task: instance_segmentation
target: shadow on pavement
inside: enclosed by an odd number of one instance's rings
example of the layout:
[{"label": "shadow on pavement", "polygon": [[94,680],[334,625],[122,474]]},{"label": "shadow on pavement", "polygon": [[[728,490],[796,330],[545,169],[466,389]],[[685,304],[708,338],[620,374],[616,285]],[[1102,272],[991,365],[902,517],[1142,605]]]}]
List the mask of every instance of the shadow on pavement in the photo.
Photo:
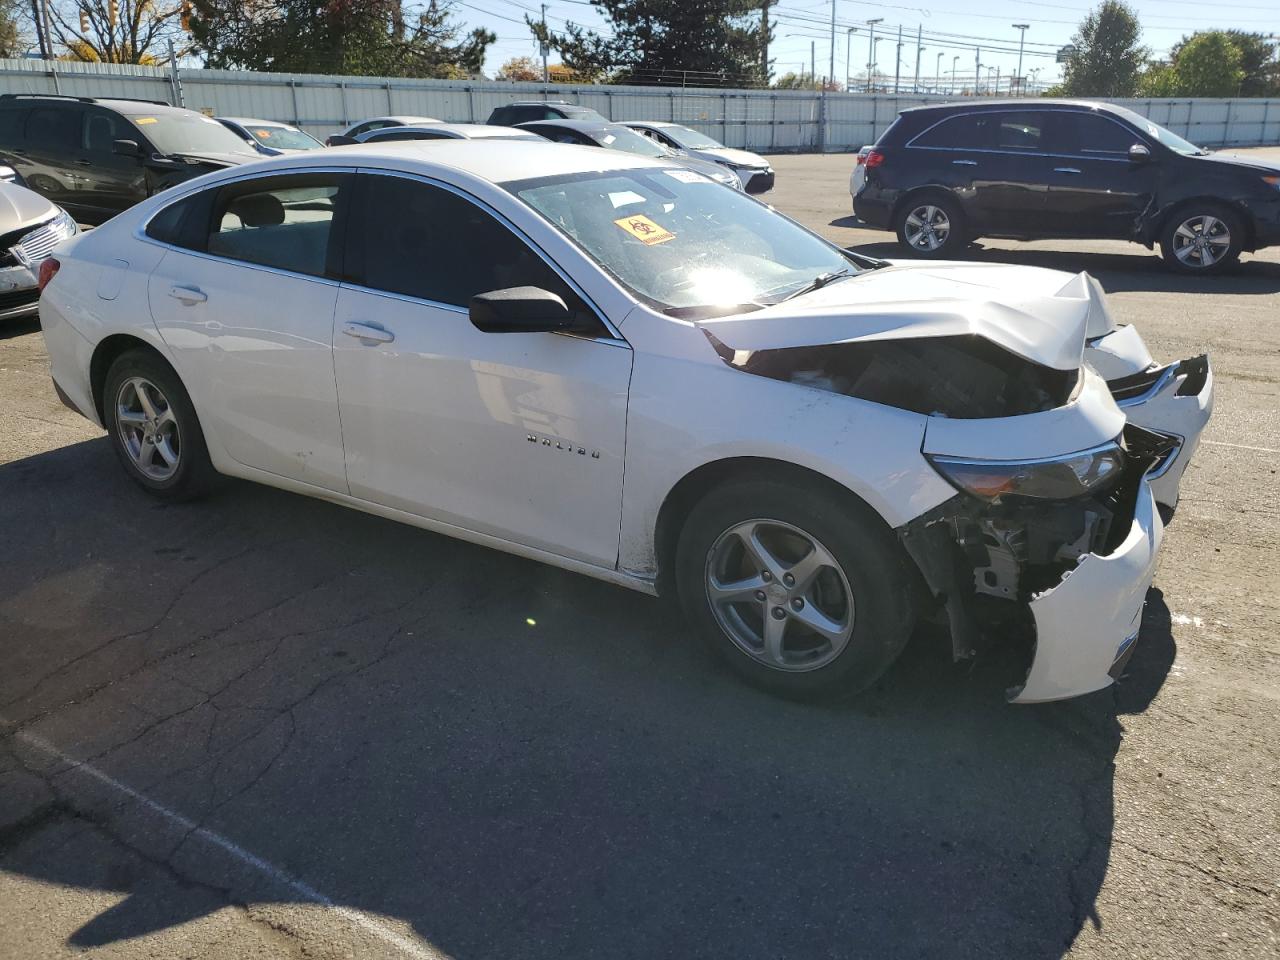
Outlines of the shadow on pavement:
[{"label": "shadow on pavement", "polygon": [[[1175,273],[1165,266],[1158,253],[1149,251],[1138,245],[1132,245],[1132,253],[1088,252],[1067,249],[1019,248],[1015,249],[984,247],[979,244],[967,248],[962,259],[974,262],[997,263],[1041,267],[1075,273],[1085,271],[1096,277],[1107,292],[1141,291],[1210,294],[1272,295],[1280,291],[1280,263],[1255,259],[1246,254],[1240,263],[1228,273],[1204,277],[1188,276]],[[846,248],[854,252],[885,259],[912,259],[893,239],[880,242],[858,244]],[[851,217],[832,221],[833,226],[858,227],[865,226]]]},{"label": "shadow on pavement", "polygon": [[39,330],[39,322],[36,316],[6,320],[0,320],[0,341],[32,333]]},{"label": "shadow on pavement", "polygon": [[[399,920],[451,956],[1020,957],[1059,958],[1088,921],[1108,864],[1113,821],[1112,774],[1124,714],[1146,710],[1175,657],[1168,610],[1153,589],[1139,647],[1123,686],[1076,701],[1033,707],[1006,706],[1000,689],[1008,661],[952,666],[939,639],[922,633],[878,686],[848,706],[816,708],[776,701],[741,686],[694,648],[679,618],[661,603],[583,578],[323,503],[237,482],[200,504],[163,506],[133,488],[99,439],[0,467],[0,599],[7,670],[0,674],[0,779],[35,796],[27,813],[0,831],[0,868],[55,883],[128,894],[73,935],[75,947],[103,946],[183,922],[232,902],[288,901],[297,894],[208,840],[199,825],[344,905]],[[31,747],[37,737],[192,822],[184,825]],[[121,863],[119,844],[182,882],[162,888]]]}]

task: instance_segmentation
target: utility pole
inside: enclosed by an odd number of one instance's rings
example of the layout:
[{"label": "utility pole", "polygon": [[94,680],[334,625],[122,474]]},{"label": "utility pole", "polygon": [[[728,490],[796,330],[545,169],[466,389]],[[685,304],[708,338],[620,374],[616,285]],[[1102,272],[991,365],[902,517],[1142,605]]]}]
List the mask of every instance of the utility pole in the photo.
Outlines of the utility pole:
[{"label": "utility pole", "polygon": [[541,3],[541,11],[542,37],[540,40],[540,48],[542,64],[542,79],[544,84],[549,83],[548,60],[548,45],[546,40],[547,34],[546,15],[547,7],[547,3]]},{"label": "utility pole", "polygon": [[996,66],[995,71],[995,84],[993,90],[993,94],[998,96],[1000,88],[1000,70],[999,66]]},{"label": "utility pole", "polygon": [[762,0],[761,39],[760,43],[761,51],[760,68],[763,85],[768,86],[769,82],[769,65],[768,52],[769,30],[769,12],[770,0]]},{"label": "utility pole", "polygon": [[872,73],[874,65],[875,51],[875,25],[882,22],[884,18],[874,18],[867,21],[870,28],[869,39],[869,47],[867,67],[867,93],[872,92],[872,86],[873,80]]},{"label": "utility pole", "polygon": [[[835,45],[836,11],[836,0],[831,0],[830,37],[829,66],[828,81],[834,82]],[[824,83],[824,95],[826,85]]]},{"label": "utility pole", "polygon": [[944,54],[940,51],[936,56],[934,86],[936,93],[940,93],[942,84],[941,64]]},{"label": "utility pole", "polygon": [[921,55],[925,48],[921,43],[922,35],[922,26],[918,24],[917,48],[917,52],[915,68],[915,76],[913,84],[913,93],[919,93],[920,66]]},{"label": "utility pole", "polygon": [[815,57],[816,45],[816,41],[811,40],[810,76],[812,83],[816,84],[816,61]]},{"label": "utility pole", "polygon": [[951,84],[949,90],[950,95],[954,96],[956,83],[956,69],[960,56],[956,54],[953,58],[953,65],[951,73]]},{"label": "utility pole", "polygon": [[901,65],[902,33],[902,26],[899,24],[898,37],[895,50],[895,75],[894,92],[895,96],[899,94],[900,70]]},{"label": "utility pole", "polygon": [[848,92],[851,85],[850,64],[852,41],[852,35],[857,32],[858,28],[850,26],[847,30],[846,55],[846,82],[844,86],[845,91]]},{"label": "utility pole", "polygon": [[975,81],[974,96],[979,95],[980,73],[981,68],[980,57],[980,47],[975,47]]},{"label": "utility pole", "polygon": [[1020,31],[1019,51],[1019,55],[1017,71],[1017,82],[1021,87],[1022,83],[1023,50],[1025,39],[1025,33],[1030,25],[1025,23],[1021,24],[1013,24],[1012,26]]}]

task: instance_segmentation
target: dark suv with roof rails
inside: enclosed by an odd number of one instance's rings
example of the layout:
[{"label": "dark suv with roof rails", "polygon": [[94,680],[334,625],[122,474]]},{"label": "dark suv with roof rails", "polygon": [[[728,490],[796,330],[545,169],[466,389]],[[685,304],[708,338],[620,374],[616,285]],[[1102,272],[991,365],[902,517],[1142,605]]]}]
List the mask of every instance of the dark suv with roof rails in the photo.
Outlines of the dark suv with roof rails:
[{"label": "dark suv with roof rails", "polygon": [[491,125],[514,126],[529,121],[562,119],[603,122],[610,122],[595,110],[565,101],[535,101],[518,101],[495,108],[486,122]]},{"label": "dark suv with roof rails", "polygon": [[49,95],[0,94],[0,163],[13,167],[27,186],[66,209],[80,222],[97,224],[164,188],[214,170],[260,159],[260,155],[218,121],[189,110],[173,107],[162,101],[87,98]]},{"label": "dark suv with roof rails", "polygon": [[1111,104],[1065,100],[1018,100],[940,104],[904,110],[863,161],[867,177],[853,199],[854,212],[865,222],[897,232],[899,243],[915,256],[947,259],[959,256],[970,241],[983,236],[1015,239],[1116,238],[1159,247],[1172,268],[1191,274],[1214,273],[1235,264],[1241,253],[1280,243],[1280,165],[1256,159],[1206,151],[1132,111]]}]

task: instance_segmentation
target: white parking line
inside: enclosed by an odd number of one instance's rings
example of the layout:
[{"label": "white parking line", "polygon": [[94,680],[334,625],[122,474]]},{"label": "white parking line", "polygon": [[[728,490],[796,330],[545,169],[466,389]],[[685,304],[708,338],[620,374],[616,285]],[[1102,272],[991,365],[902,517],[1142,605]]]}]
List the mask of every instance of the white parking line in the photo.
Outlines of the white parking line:
[{"label": "white parking line", "polygon": [[1258,446],[1240,444],[1204,439],[1201,443],[1218,446],[1270,453],[1276,454],[1280,454],[1280,449]]},{"label": "white parking line", "polygon": [[70,757],[39,736],[24,731],[15,734],[15,738],[35,749],[66,764],[71,768],[126,796],[196,837],[217,846],[236,859],[290,889],[302,900],[326,907],[378,939],[407,955],[425,960],[447,960],[446,955],[425,944],[411,939],[360,911],[337,904],[330,898],[223,836],[203,827],[121,782],[90,764]]}]

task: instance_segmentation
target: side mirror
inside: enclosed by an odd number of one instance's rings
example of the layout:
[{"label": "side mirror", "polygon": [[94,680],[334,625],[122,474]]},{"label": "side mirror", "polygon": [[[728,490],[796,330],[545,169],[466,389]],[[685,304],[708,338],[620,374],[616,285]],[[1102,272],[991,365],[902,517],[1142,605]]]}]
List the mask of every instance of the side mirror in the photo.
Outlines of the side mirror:
[{"label": "side mirror", "polygon": [[117,155],[133,157],[138,157],[141,153],[139,145],[136,141],[129,139],[119,139],[112,142],[112,153]]},{"label": "side mirror", "polygon": [[1150,149],[1142,143],[1135,143],[1129,148],[1128,153],[1129,158],[1132,162],[1141,163],[1149,161],[1151,157]]},{"label": "side mirror", "polygon": [[476,328],[486,333],[551,332],[573,329],[575,317],[560,296],[538,287],[523,286],[492,291],[476,295],[470,300],[469,313],[471,321]]},{"label": "side mirror", "polygon": [[355,138],[341,134],[335,134],[328,137],[325,142],[325,146],[332,146],[353,145],[359,142]]}]

